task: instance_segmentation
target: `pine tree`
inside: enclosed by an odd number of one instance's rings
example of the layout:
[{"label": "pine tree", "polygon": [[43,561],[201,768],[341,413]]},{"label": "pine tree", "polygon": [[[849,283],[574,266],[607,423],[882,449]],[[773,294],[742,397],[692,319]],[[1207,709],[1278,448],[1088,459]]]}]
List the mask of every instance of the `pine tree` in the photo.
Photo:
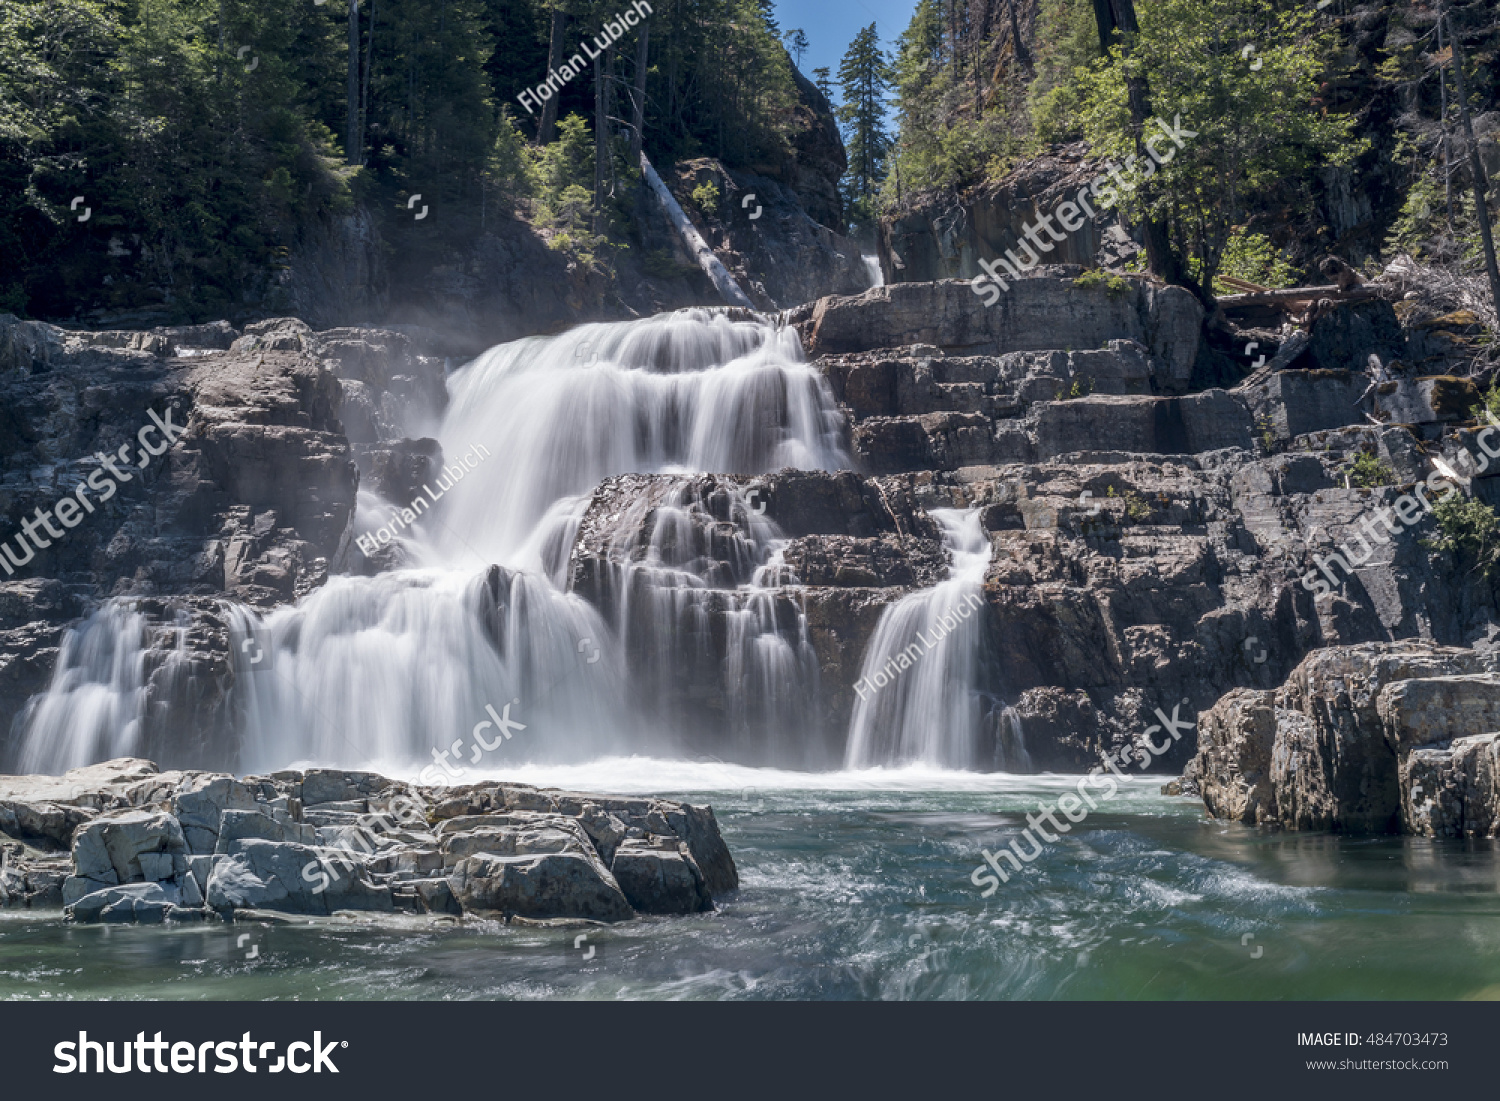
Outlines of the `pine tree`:
[{"label": "pine tree", "polygon": [[845,137],[849,166],[843,190],[856,225],[867,225],[875,219],[875,197],[885,173],[885,164],[892,140],[885,126],[886,96],[892,85],[891,65],[880,45],[876,25],[872,23],[856,35],[840,64],[839,75],[843,102],[836,113]]},{"label": "pine tree", "polygon": [[826,67],[820,67],[813,70],[814,81],[815,85],[831,105],[834,103],[834,90],[831,79],[830,69]]},{"label": "pine tree", "polygon": [[809,49],[809,42],[803,29],[797,28],[786,33],[783,40],[788,52],[793,55],[794,64],[800,67],[801,56]]}]

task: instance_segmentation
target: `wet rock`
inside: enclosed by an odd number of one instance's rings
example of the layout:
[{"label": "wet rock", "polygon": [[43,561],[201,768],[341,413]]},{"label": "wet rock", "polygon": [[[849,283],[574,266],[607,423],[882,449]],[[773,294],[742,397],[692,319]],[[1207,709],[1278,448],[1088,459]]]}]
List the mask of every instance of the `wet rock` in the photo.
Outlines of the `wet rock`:
[{"label": "wet rock", "polygon": [[160,924],[166,921],[201,921],[204,915],[201,910],[191,905],[179,905],[181,895],[157,882],[143,882],[110,887],[85,895],[65,908],[66,916],[79,924],[104,923]]},{"label": "wet rock", "polygon": [[1199,791],[1212,816],[1253,824],[1276,821],[1276,807],[1271,766],[1277,731],[1275,693],[1267,690],[1234,689],[1205,714],[1198,726],[1199,743],[1198,756],[1190,765]]},{"label": "wet rock", "polygon": [[[249,911],[328,915],[340,910],[502,914],[530,918],[625,920],[635,913],[609,868],[624,847],[667,853],[667,865],[632,864],[645,912],[697,912],[739,882],[711,809],[651,798],[614,797],[493,783],[446,790],[420,789],[371,773],[326,769],[239,778],[203,773],[160,773],[150,761],[126,759],[57,777],[6,777],[10,792],[65,797],[106,806],[73,831],[71,854],[47,854],[17,841],[0,844],[0,907],[72,907],[75,921],[196,920],[203,905],[226,916]],[[699,886],[688,908],[684,868],[690,865]],[[189,839],[208,845],[210,852],[190,852]],[[30,817],[40,813],[34,804],[17,804]],[[322,809],[303,812],[306,796]],[[318,827],[320,815],[338,822]]]},{"label": "wet rock", "polygon": [[713,910],[712,899],[701,872],[686,845],[679,844],[670,849],[630,838],[616,852],[611,869],[626,899],[639,913],[684,914]]},{"label": "wet rock", "polygon": [[237,842],[235,851],[219,858],[210,875],[206,893],[208,908],[221,912],[245,908],[327,915],[339,910],[391,911],[393,906],[390,890],[373,882],[360,867],[327,850],[290,842],[248,839]]},{"label": "wet rock", "polygon": [[465,911],[519,915],[528,918],[581,918],[608,922],[625,921],[635,914],[614,878],[599,862],[574,851],[535,855],[497,856],[483,854],[465,857],[456,864],[446,879],[453,894]]},{"label": "wet rock", "polygon": [[1431,837],[1500,837],[1500,734],[1487,733],[1457,737],[1441,747],[1419,747],[1410,752],[1403,763],[1401,778],[1402,823],[1404,832]]},{"label": "wet rock", "polygon": [[22,844],[0,843],[0,908],[29,909],[55,909],[63,906],[63,885],[73,869],[70,857],[52,853],[43,853]]}]

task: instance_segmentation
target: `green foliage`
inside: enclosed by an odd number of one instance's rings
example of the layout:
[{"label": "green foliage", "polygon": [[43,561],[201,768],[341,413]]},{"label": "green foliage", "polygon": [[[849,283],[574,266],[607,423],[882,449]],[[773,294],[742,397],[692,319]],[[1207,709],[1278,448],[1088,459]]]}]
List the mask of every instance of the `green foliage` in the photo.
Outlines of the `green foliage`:
[{"label": "green foliage", "polygon": [[[1137,5],[1141,32],[1104,58],[1074,72],[1081,109],[1080,124],[1094,154],[1124,164],[1123,174],[1137,186],[1121,195],[1119,206],[1129,219],[1159,218],[1168,226],[1174,251],[1209,281],[1221,269],[1234,228],[1293,180],[1307,179],[1314,164],[1349,164],[1362,148],[1353,137],[1354,117],[1314,107],[1327,58],[1335,54],[1333,31],[1320,29],[1313,5],[1290,6],[1267,0],[1155,0]],[[1155,147],[1170,158],[1160,167],[1151,164],[1137,144],[1130,117],[1127,77],[1141,77],[1149,88],[1154,115],[1194,132],[1179,149],[1173,142],[1156,136]],[[1246,44],[1255,45],[1256,70],[1241,52]],[[1142,138],[1153,138],[1159,128],[1151,122]]]},{"label": "green foliage", "polygon": [[1012,128],[1007,90],[996,86],[984,94],[976,94],[971,61],[968,76],[957,63],[946,35],[941,0],[920,0],[907,30],[899,37],[890,74],[895,88],[901,139],[892,154],[892,171],[887,177],[881,198],[886,202],[898,201],[904,195],[939,188],[959,189],[987,177],[1005,173],[1022,150],[1022,137]]},{"label": "green foliage", "polygon": [[1460,492],[1453,492],[1437,503],[1432,512],[1440,534],[1426,543],[1430,548],[1454,553],[1460,561],[1488,578],[1495,574],[1500,555],[1500,519],[1489,506]]},{"label": "green foliage", "polygon": [[679,263],[669,250],[649,250],[642,257],[642,268],[647,275],[653,278],[662,279],[678,278],[697,269],[685,267]]},{"label": "green foliage", "polygon": [[1409,187],[1398,216],[1393,222],[1385,243],[1386,251],[1393,253],[1407,253],[1422,260],[1437,261],[1457,259],[1476,260],[1482,256],[1481,238],[1471,193],[1456,182],[1452,192],[1453,218],[1450,226],[1444,189],[1435,175],[1423,169]]},{"label": "green foliage", "polygon": [[1059,390],[1056,395],[1055,400],[1064,401],[1075,399],[1092,393],[1096,382],[1091,378],[1086,380],[1075,378],[1070,385]]},{"label": "green foliage", "polygon": [[[1298,285],[1297,270],[1288,262],[1283,252],[1275,247],[1266,235],[1246,232],[1242,226],[1232,229],[1223,251],[1220,272],[1274,290]],[[1214,290],[1217,295],[1237,293],[1234,288],[1216,282]]]},{"label": "green foliage", "polygon": [[848,159],[848,169],[843,188],[851,219],[856,225],[869,224],[875,219],[875,198],[884,176],[891,140],[885,125],[886,100],[892,76],[891,66],[880,45],[876,25],[872,23],[857,33],[841,62],[838,73],[842,92],[842,103],[835,112],[843,131]]},{"label": "green foliage", "polygon": [[786,49],[792,56],[794,65],[800,66],[802,55],[809,49],[809,42],[803,29],[797,28],[784,33],[783,40]]},{"label": "green foliage", "polygon": [[691,193],[694,203],[706,214],[714,216],[717,212],[721,193],[714,181],[710,179],[696,187]]},{"label": "green foliage", "polygon": [[1480,404],[1476,405],[1471,415],[1482,417],[1487,413],[1491,416],[1500,419],[1500,377],[1491,380],[1490,388],[1481,396]]},{"label": "green foliage", "polygon": [[1074,78],[1075,71],[1092,63],[1099,55],[1097,25],[1091,4],[1070,0],[1041,0],[1038,10],[1036,36],[1038,44],[1037,73],[1029,88],[1029,107],[1036,138],[1034,146],[1071,141],[1083,136],[1080,121],[1083,106],[1080,83]]},{"label": "green foliage", "polygon": [[1085,289],[1094,288],[1102,288],[1112,297],[1119,297],[1131,292],[1131,284],[1120,275],[1095,269],[1088,269],[1074,280],[1074,286]]},{"label": "green foliage", "polygon": [[594,141],[588,123],[579,115],[571,114],[557,123],[558,140],[540,148],[528,147],[524,150],[533,218],[537,225],[547,232],[548,247],[568,253],[587,266],[594,266],[598,259],[597,251],[608,239],[592,232],[593,209]]},{"label": "green foliage", "polygon": [[1267,454],[1274,454],[1276,450],[1275,423],[1273,418],[1269,415],[1261,415],[1255,419],[1256,428],[1261,431],[1261,441]]},{"label": "green foliage", "polygon": [[[791,59],[782,43],[770,0],[662,0],[653,3],[652,73],[646,132],[651,155],[678,159],[709,154],[738,167],[781,162],[790,154],[792,139],[805,124],[797,112],[797,94]],[[614,15],[622,5],[600,2],[595,9],[596,24]]]},{"label": "green foliage", "polygon": [[831,106],[835,104],[835,92],[832,82],[830,69],[826,67],[820,67],[813,70],[814,84],[829,102]]},{"label": "green foliage", "polygon": [[1151,508],[1147,500],[1140,494],[1133,490],[1128,490],[1124,495],[1126,516],[1134,523],[1144,523],[1152,517]]},{"label": "green foliage", "polygon": [[1374,488],[1394,484],[1395,478],[1392,468],[1371,451],[1361,451],[1350,465],[1343,469],[1351,486],[1359,488]]},{"label": "green foliage", "polygon": [[[515,95],[545,78],[551,11],[562,5],[569,49],[619,15],[621,5],[592,0],[366,0],[358,6],[356,128],[348,149],[349,6],[290,0],[5,0],[0,3],[0,195],[0,306],[33,315],[73,319],[95,310],[153,307],[181,321],[260,313],[277,306],[277,276],[302,244],[325,235],[331,218],[369,210],[393,247],[392,268],[434,262],[486,228],[494,210],[532,212],[556,246],[593,262],[603,230],[618,236],[636,167],[620,163],[626,140],[617,123],[609,136],[606,210],[593,211],[593,152],[587,131],[562,132],[547,150],[531,147],[537,116],[520,114]],[[777,36],[769,0],[659,0],[654,3],[645,132],[653,159],[708,152],[735,165],[782,164],[802,126],[791,63]],[[632,32],[612,48],[612,116],[629,118],[636,41]],[[580,110],[595,122],[593,67],[586,66],[559,94],[562,116]],[[403,203],[418,191],[436,216],[416,227]],[[81,224],[68,204],[81,194],[93,213]]]}]

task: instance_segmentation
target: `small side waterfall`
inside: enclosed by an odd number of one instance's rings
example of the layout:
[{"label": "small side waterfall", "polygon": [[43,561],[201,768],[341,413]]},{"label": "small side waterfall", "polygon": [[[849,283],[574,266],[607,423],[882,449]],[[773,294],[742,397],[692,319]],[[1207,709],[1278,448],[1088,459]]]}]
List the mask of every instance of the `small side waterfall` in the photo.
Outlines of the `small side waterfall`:
[{"label": "small side waterfall", "polygon": [[999,771],[1014,773],[1030,773],[1035,771],[1032,759],[1026,745],[1023,722],[1018,711],[1012,706],[1004,706],[992,719],[998,723],[995,739],[995,765]]},{"label": "small side waterfall", "polygon": [[945,543],[952,557],[949,579],[930,589],[911,594],[885,609],[866,654],[856,692],[844,765],[852,769],[916,763],[937,767],[970,769],[979,764],[977,748],[984,707],[976,686],[979,669],[981,588],[992,550],[977,510],[943,510],[930,513],[943,529]]},{"label": "small side waterfall", "polygon": [[24,731],[18,765],[23,771],[54,774],[109,758],[136,755],[141,751],[148,689],[147,668],[150,641],[147,620],[132,601],[118,600],[105,604],[80,626],[65,632],[49,689],[43,694],[32,698],[15,720]]},{"label": "small side waterfall", "polygon": [[883,287],[885,283],[883,272],[878,256],[866,254],[861,257],[869,279],[869,288]]}]

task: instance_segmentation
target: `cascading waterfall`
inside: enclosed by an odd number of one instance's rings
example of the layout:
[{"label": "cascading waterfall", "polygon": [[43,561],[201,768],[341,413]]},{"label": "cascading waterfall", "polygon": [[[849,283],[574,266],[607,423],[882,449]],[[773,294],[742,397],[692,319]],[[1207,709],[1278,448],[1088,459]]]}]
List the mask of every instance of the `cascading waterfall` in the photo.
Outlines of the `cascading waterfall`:
[{"label": "cascading waterfall", "polygon": [[[743,490],[719,487],[705,499],[700,486],[689,483],[664,501],[636,500],[625,510],[600,588],[601,603],[612,610],[635,687],[638,713],[651,716],[654,725],[688,731],[707,722],[707,717],[668,703],[723,691],[723,710],[730,724],[728,739],[716,734],[716,747],[733,749],[739,759],[771,764],[808,759],[811,739],[807,736],[818,684],[818,662],[807,635],[806,618],[793,589],[797,581],[780,556],[786,541],[774,524],[757,513]],[[636,532],[645,534],[644,545],[635,546]],[[733,523],[729,536],[720,521]]]},{"label": "cascading waterfall", "polygon": [[[16,719],[25,732],[18,766],[25,772],[58,773],[109,758],[136,755],[141,749],[147,697],[148,621],[130,600],[107,602],[79,627],[66,631],[48,691],[32,699]],[[180,652],[186,631],[177,629],[173,650]]]},{"label": "cascading waterfall", "polygon": [[846,768],[864,768],[890,764],[919,764],[970,770],[978,764],[978,746],[984,705],[977,687],[981,626],[976,610],[982,606],[980,592],[993,549],[981,525],[979,510],[935,509],[930,513],[943,529],[944,541],[952,557],[949,578],[933,588],[910,594],[885,610],[870,644],[858,682],[845,759]]},{"label": "cascading waterfall", "polygon": [[883,271],[877,256],[866,254],[861,257],[869,279],[869,288],[875,288],[885,286]]},{"label": "cascading waterfall", "polygon": [[[493,769],[523,761],[578,761],[618,752],[672,751],[682,738],[661,715],[621,709],[621,698],[649,698],[649,684],[626,685],[640,674],[665,677],[688,643],[722,626],[724,645],[711,679],[722,685],[724,711],[743,738],[770,727],[795,740],[793,717],[810,714],[818,669],[797,604],[778,587],[793,580],[777,564],[778,533],[737,495],[731,507],[748,533],[728,578],[671,548],[690,545],[692,500],[684,499],[655,517],[652,554],[624,569],[607,617],[567,589],[569,551],[596,484],[622,473],[760,473],[788,467],[835,470],[849,465],[841,446],[842,422],[822,374],[804,361],[796,333],[745,311],[690,310],[637,322],[587,325],[553,338],[530,338],[494,348],[449,378],[451,402],[438,436],[448,459],[482,445],[485,455],[399,538],[407,567],[373,577],[337,576],[296,604],[265,613],[229,606],[239,757],[226,748],[221,767],[269,769],[310,762],[369,768]],[[51,689],[30,706],[22,758],[31,770],[52,771],[132,751],[140,744],[142,621],[117,603],[96,614],[61,660]],[[525,728],[490,754],[467,737],[476,724],[506,707]],[[369,532],[396,506],[361,491],[354,534]]]},{"label": "cascading waterfall", "polygon": [[753,474],[784,468],[837,469],[848,464],[839,442],[842,423],[824,379],[802,356],[797,334],[744,313],[690,310],[640,322],[586,325],[554,338],[524,340],[494,348],[452,376],[450,411],[439,436],[445,454],[458,454],[480,441],[494,452],[464,484],[446,523],[447,535],[507,562],[559,498],[590,493],[603,478],[625,472],[701,472]]}]

